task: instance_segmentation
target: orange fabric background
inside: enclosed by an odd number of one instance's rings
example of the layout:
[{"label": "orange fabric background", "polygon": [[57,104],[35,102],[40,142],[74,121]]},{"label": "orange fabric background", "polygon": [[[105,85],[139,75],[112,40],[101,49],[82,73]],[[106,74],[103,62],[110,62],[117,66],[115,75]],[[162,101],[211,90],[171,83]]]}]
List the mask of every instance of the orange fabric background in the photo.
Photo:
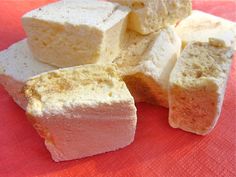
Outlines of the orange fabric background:
[{"label": "orange fabric background", "polygon": [[[129,176],[143,176],[147,177],[158,176],[164,177],[165,176],[186,177],[193,176],[199,177],[220,176],[236,176],[236,61],[234,59],[228,84],[221,116],[219,121],[212,133],[204,137],[184,132],[180,130],[170,128],[167,121],[168,114],[168,110],[163,108],[146,104],[137,104],[138,112],[138,123],[137,132],[134,143],[128,147],[115,152],[108,153],[78,160],[56,163],[51,160],[50,155],[44,146],[43,141],[29,123],[26,119],[24,111],[19,108],[12,100],[4,89],[0,86],[0,177],[46,176],[49,177],[56,176],[60,177],[65,176],[116,176],[120,177]],[[26,12],[32,9],[52,1],[46,0],[0,0],[0,50],[4,49],[13,43],[25,37],[20,21],[20,17]],[[194,9],[200,9],[213,14],[218,15],[231,20],[236,21],[236,0],[220,1],[194,0],[193,5]]]}]

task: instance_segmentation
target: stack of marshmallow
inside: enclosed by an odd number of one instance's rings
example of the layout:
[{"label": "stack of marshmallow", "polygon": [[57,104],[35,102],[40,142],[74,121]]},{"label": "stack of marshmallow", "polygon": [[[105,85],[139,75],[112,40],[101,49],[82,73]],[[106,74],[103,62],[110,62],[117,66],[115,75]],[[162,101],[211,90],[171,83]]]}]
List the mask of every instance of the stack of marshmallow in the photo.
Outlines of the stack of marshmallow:
[{"label": "stack of marshmallow", "polygon": [[111,2],[95,0],[69,0],[65,1],[59,1],[26,13],[22,18],[23,26],[28,38],[14,44],[0,53],[0,82],[14,99],[16,103],[26,110],[27,117],[38,132],[45,140],[45,144],[55,161],[71,160],[119,149],[128,145],[134,141],[137,118],[134,102],[146,102],[170,108],[169,122],[172,127],[179,128],[194,133],[203,135],[209,133],[214,127],[220,114],[227,79],[233,54],[233,47],[236,48],[236,24],[218,17],[198,11],[191,11],[191,0],[140,0],[111,0]]}]

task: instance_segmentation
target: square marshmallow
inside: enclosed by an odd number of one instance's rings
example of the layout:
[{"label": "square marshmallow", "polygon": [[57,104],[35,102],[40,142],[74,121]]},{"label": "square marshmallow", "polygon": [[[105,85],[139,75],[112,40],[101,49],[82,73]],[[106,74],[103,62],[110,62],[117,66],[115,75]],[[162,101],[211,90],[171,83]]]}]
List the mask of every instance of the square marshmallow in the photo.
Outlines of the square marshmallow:
[{"label": "square marshmallow", "polygon": [[186,131],[202,135],[208,134],[215,126],[219,118],[221,111],[227,81],[233,56],[233,49],[226,47],[224,42],[217,39],[210,39],[209,43],[205,42],[195,42],[189,43],[182,53],[170,75],[169,94],[169,103],[170,107],[169,118],[169,124],[174,128],[179,128]]},{"label": "square marshmallow", "polygon": [[110,1],[119,3],[126,6],[130,7],[131,11],[130,16],[129,14],[128,27],[129,29],[137,32],[144,35],[149,34],[169,25],[174,25],[179,21],[191,14],[192,7],[192,3],[191,0],[108,0]]},{"label": "square marshmallow", "polygon": [[115,67],[111,66],[104,66],[92,64],[57,70],[40,75],[32,78],[26,83],[25,92],[27,99],[28,97],[27,114],[31,122],[38,132],[45,140],[45,144],[51,154],[52,158],[56,161],[61,161],[81,158],[119,149],[129,145],[134,139],[137,119],[134,101],[125,84],[115,72]]},{"label": "square marshmallow", "polygon": [[23,40],[18,42],[12,45],[7,49],[3,51],[0,52],[0,84],[4,86],[6,90],[13,98],[16,103],[24,109],[25,109],[27,102],[26,104],[26,99],[22,91],[24,85],[27,79],[38,74],[55,69],[57,68],[40,62],[33,57],[32,54],[29,49],[26,39]]},{"label": "square marshmallow", "polygon": [[123,38],[126,28],[126,18],[130,10],[115,3],[93,0],[82,0],[78,1],[74,0],[69,1],[61,1],[50,4],[27,13],[22,18],[23,26],[28,38],[28,42],[33,54],[37,59],[49,64],[61,67],[76,66],[76,65],[96,63],[111,63],[114,58],[118,55],[120,48],[120,44]]},{"label": "square marshmallow", "polygon": [[174,67],[176,60],[180,53],[181,47],[181,41],[175,32],[173,27],[167,27],[162,29],[157,32],[144,36],[139,34],[135,32],[129,31],[126,44],[124,46],[120,56],[113,62],[119,66],[119,70],[131,93],[134,97],[136,102],[148,102],[148,103],[160,105],[165,107],[169,107],[168,102],[168,89],[169,77],[173,67]]}]

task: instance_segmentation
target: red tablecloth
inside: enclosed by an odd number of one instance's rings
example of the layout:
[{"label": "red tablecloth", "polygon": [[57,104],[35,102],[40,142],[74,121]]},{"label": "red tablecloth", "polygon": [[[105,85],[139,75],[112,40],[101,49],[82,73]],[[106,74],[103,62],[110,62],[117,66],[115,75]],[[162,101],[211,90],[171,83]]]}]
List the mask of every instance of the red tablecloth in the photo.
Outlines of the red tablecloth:
[{"label": "red tablecloth", "polygon": [[[143,176],[147,177],[156,176],[166,176],[185,177],[194,176],[198,177],[221,176],[236,176],[236,61],[234,60],[231,71],[224,102],[221,116],[216,128],[208,135],[204,137],[184,132],[180,130],[170,128],[167,121],[168,114],[168,110],[163,108],[146,104],[138,104],[138,122],[137,133],[133,144],[123,149],[113,152],[73,161],[56,163],[51,160],[49,152],[45,148],[42,140],[26,119],[25,113],[15,104],[4,89],[0,86],[0,177],[43,176],[69,176],[118,176],[122,177],[127,176]],[[46,0],[0,0],[0,50],[25,37],[20,21],[20,17],[26,12],[32,9],[52,1]],[[194,9],[198,9],[236,21],[236,0],[226,1],[212,1],[194,0],[193,5]]]}]

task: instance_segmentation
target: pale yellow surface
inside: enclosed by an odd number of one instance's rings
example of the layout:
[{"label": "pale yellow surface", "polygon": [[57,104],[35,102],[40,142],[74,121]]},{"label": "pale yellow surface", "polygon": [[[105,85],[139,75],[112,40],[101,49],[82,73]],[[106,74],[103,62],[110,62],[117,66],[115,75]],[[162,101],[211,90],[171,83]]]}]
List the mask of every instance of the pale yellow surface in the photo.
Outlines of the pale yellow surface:
[{"label": "pale yellow surface", "polygon": [[179,23],[176,28],[176,31],[182,40],[185,45],[189,42],[193,41],[208,42],[209,37],[210,38],[216,38],[224,41],[226,45],[226,46],[233,47],[235,51],[236,49],[236,23],[220,17],[214,16],[214,15],[203,12],[202,11],[194,10],[191,15],[186,18]]},{"label": "pale yellow surface", "polygon": [[91,64],[93,65],[86,65],[58,70],[51,72],[45,73],[30,79],[26,84],[25,91],[26,96],[29,101],[27,108],[27,112],[33,115],[37,116],[41,116],[44,114],[48,114],[52,113],[56,114],[60,114],[67,109],[72,108],[76,106],[97,106],[102,103],[109,104],[122,101],[132,101],[133,99],[128,90],[125,84],[117,74],[114,66],[106,66]]},{"label": "pale yellow surface", "polygon": [[102,65],[92,64],[62,69],[42,74],[32,78],[26,83],[25,89],[25,93],[28,100],[27,110],[27,115],[34,127],[45,140],[45,144],[51,155],[53,160],[57,162],[61,161],[77,159],[116,150],[124,147],[132,143],[134,139],[137,121],[136,110],[134,100],[125,84],[117,73],[114,65]]},{"label": "pale yellow surface", "polygon": [[131,8],[131,12],[129,16],[128,28],[141,34],[149,34],[158,30],[159,29],[168,25],[173,25],[177,22],[190,15],[192,9],[192,5],[191,0],[137,0],[108,0],[113,2],[117,2],[123,5],[127,6]]},{"label": "pale yellow surface", "polygon": [[169,102],[170,106],[169,121],[170,125],[175,128],[179,128],[197,134],[204,135],[208,133],[213,129],[217,122],[220,114],[223,101],[226,84],[227,81],[233,54],[233,49],[225,47],[225,42],[215,39],[211,39],[209,43],[194,42],[187,45],[177,62],[170,76],[169,95]]},{"label": "pale yellow surface", "polygon": [[167,91],[168,85],[169,75],[173,67],[180,52],[181,45],[181,41],[174,31],[172,27],[168,27],[162,29],[157,32],[144,36],[132,31],[128,31],[126,42],[123,47],[123,49],[119,57],[114,61],[118,66],[121,75],[126,83],[132,94],[135,98],[136,102],[147,102],[164,106],[164,107],[168,107],[168,100]]},{"label": "pale yellow surface", "polygon": [[39,60],[52,65],[60,67],[66,67],[75,66],[83,64],[102,63],[111,63],[116,56],[120,53],[120,45],[123,39],[127,24],[127,18],[129,11],[128,7],[123,7],[117,4],[102,1],[90,0],[86,1],[82,0],[80,1],[59,1],[40,8],[27,13],[22,18],[23,26],[28,38],[28,43],[34,56]]}]

